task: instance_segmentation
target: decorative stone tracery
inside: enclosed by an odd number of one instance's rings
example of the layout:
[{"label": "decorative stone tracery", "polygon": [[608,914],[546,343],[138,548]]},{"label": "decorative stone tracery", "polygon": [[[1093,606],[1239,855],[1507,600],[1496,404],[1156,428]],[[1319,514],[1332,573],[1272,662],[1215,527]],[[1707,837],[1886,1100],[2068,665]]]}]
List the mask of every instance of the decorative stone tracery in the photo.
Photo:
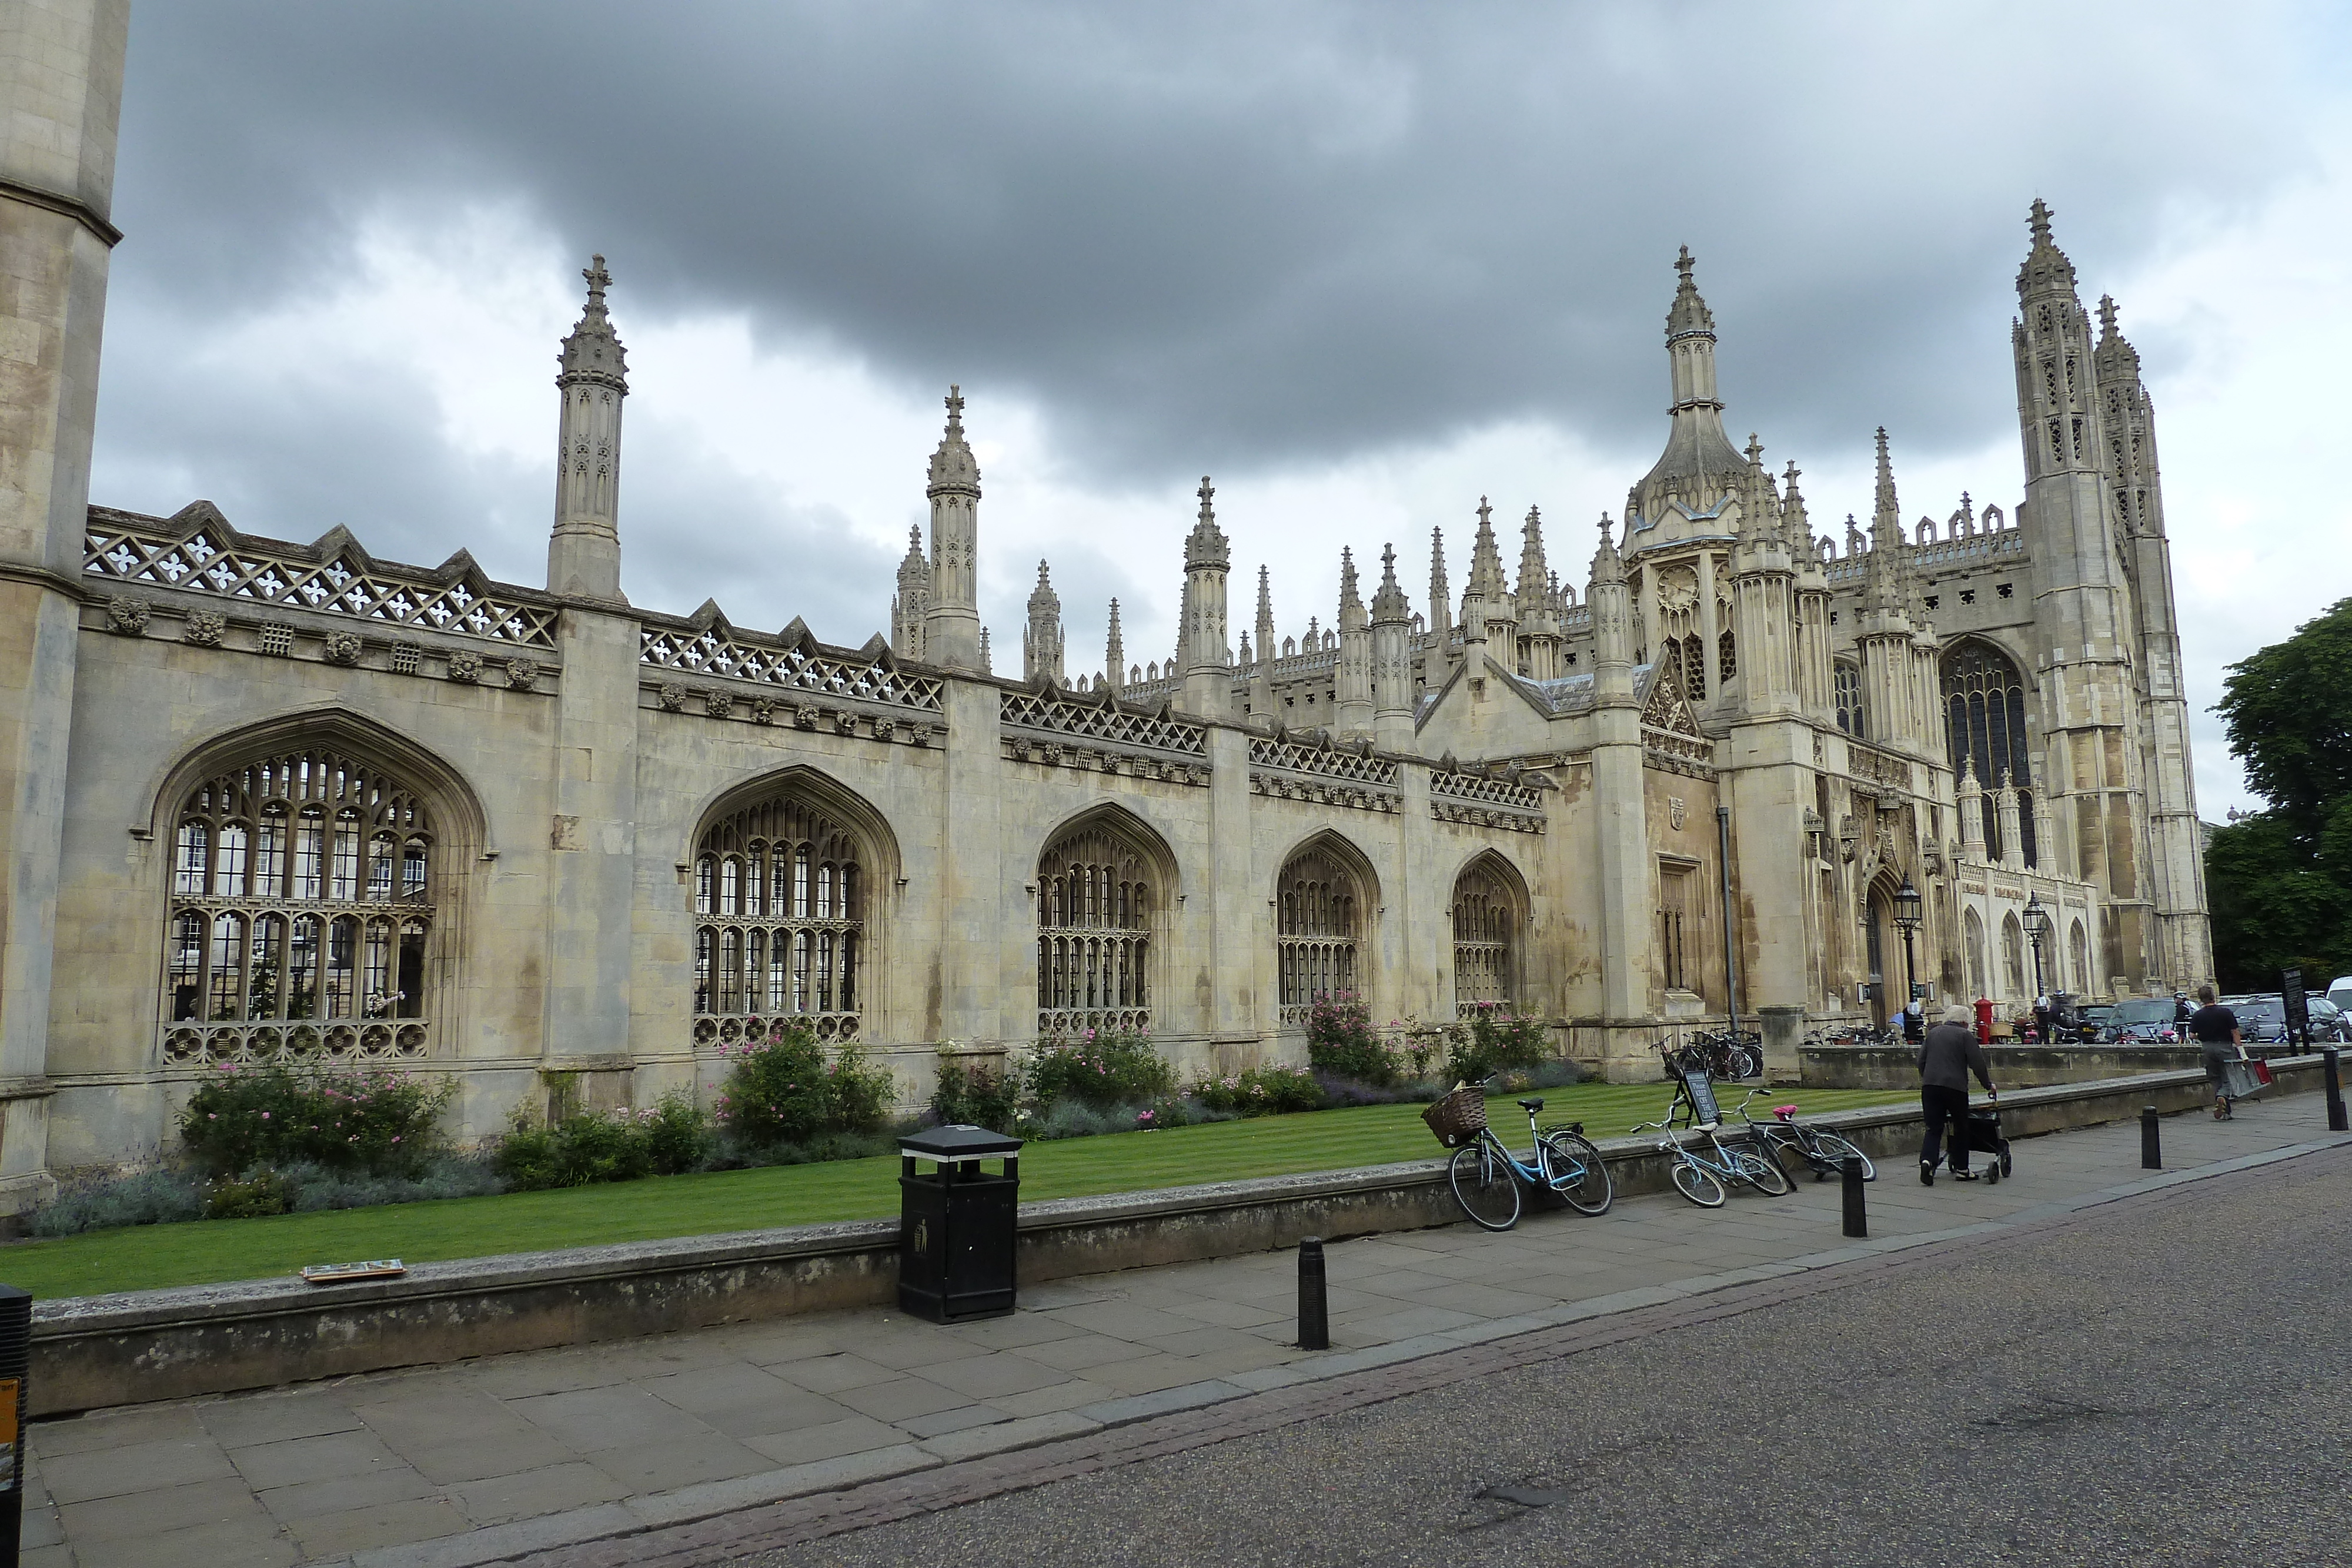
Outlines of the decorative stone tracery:
[{"label": "decorative stone tracery", "polygon": [[432,1039],[426,996],[435,929],[437,831],[418,792],[383,769],[332,750],[310,747],[241,764],[196,786],[181,803],[173,833],[161,1041],[164,1061],[182,1064],[299,1059],[413,1058],[427,1055]]},{"label": "decorative stone tracery", "polygon": [[866,944],[866,856],[852,832],[830,814],[786,791],[733,811],[708,827],[698,841],[693,873],[695,945],[694,1038],[698,1045],[765,1040],[790,1023],[807,1019],[822,1040],[850,1040],[861,1033]]},{"label": "decorative stone tracery", "polygon": [[1482,1007],[1507,1006],[1515,999],[1517,978],[1515,959],[1521,909],[1516,889],[1490,853],[1475,859],[1456,879],[1453,900],[1454,958],[1457,1014],[1466,1018]]},{"label": "decorative stone tracery", "polygon": [[1297,853],[1285,866],[1277,882],[1277,955],[1279,1018],[1285,1025],[1303,1024],[1317,999],[1359,990],[1358,951],[1361,933],[1363,895],[1356,874],[1320,840]]},{"label": "decorative stone tracery", "polygon": [[1162,891],[1150,856],[1111,824],[1096,818],[1056,839],[1041,856],[1036,893],[1038,914],[1038,1031],[1040,1038],[1065,1038],[1089,1030],[1138,1034],[1150,1030],[1151,932]]}]

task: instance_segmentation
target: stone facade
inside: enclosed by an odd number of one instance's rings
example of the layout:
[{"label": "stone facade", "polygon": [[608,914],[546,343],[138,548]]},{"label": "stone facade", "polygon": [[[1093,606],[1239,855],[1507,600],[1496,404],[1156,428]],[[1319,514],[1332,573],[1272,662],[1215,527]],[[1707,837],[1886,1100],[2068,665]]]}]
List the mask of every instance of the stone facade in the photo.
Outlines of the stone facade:
[{"label": "stone facade", "polygon": [[9,423],[0,549],[10,885],[0,1007],[1,1180],[19,1197],[57,1170],[124,1160],[169,1141],[173,1106],[213,1063],[317,1057],[430,1069],[458,1080],[461,1132],[486,1134],[561,1080],[599,1104],[710,1087],[730,1045],[798,1016],[881,1054],[919,1099],[939,1047],[1010,1051],[1087,1028],[1147,1029],[1188,1075],[1304,1056],[1304,1013],[1320,991],[1360,990],[1378,1018],[1439,1019],[1495,1001],[1543,1016],[1575,1054],[1619,1076],[1646,1075],[1661,1032],[1690,1019],[1882,1016],[1904,977],[1892,896],[1906,879],[1924,894],[1916,972],[1941,997],[2030,995],[2015,925],[2031,899],[2053,916],[2047,983],[2087,993],[2189,984],[2210,969],[2149,402],[2109,308],[2095,342],[2037,203],[2016,342],[2028,484],[2022,503],[1906,525],[1884,435],[1871,528],[1818,538],[1796,480],[1727,438],[1714,379],[1715,327],[1685,254],[1667,323],[1673,418],[1664,455],[1599,533],[1581,591],[1549,566],[1540,513],[1528,511],[1514,582],[1484,502],[1459,603],[1433,549],[1431,605],[1414,612],[1388,548],[1368,605],[1350,554],[1332,628],[1277,639],[1261,570],[1255,623],[1233,647],[1226,595],[1233,554],[1205,478],[1184,552],[1178,651],[1125,669],[1115,606],[1103,674],[1073,677],[1046,566],[1029,601],[1022,680],[992,676],[975,596],[982,486],[955,391],[926,483],[932,526],[898,567],[888,633],[855,649],[733,624],[715,602],[679,617],[622,598],[619,465],[627,371],[599,257],[562,359],[555,509],[545,587],[490,581],[463,551],[436,568],[380,560],[340,528],[309,544],[249,537],[204,501],[159,519],[86,503],[121,9],[96,3],[46,11],[68,44],[48,144],[6,143]]}]

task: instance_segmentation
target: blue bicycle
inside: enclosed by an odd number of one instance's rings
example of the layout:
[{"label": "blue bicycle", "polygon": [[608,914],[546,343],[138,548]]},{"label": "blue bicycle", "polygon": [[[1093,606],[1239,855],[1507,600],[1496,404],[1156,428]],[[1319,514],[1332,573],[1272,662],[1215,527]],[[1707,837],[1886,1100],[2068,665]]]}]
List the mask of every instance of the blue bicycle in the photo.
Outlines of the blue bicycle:
[{"label": "blue bicycle", "polygon": [[1599,1150],[1583,1134],[1581,1123],[1538,1133],[1535,1120],[1546,1103],[1539,1098],[1516,1102],[1528,1115],[1533,1146],[1527,1161],[1511,1155],[1486,1123],[1481,1096],[1475,1116],[1475,1137],[1454,1151],[1447,1171],[1453,1191],[1467,1216],[1483,1228],[1498,1232],[1514,1227],[1521,1212],[1521,1182],[1538,1186],[1556,1193],[1580,1214],[1601,1215],[1614,1198],[1612,1178]]}]

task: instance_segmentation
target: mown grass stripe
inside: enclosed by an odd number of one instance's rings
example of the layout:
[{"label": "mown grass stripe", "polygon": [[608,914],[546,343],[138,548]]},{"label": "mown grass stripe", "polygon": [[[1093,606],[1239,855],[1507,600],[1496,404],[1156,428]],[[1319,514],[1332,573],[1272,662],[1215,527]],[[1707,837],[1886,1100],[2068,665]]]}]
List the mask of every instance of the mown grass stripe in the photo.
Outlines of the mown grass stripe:
[{"label": "mown grass stripe", "polygon": [[[898,1210],[897,1156],[649,1179],[624,1184],[278,1217],[134,1228],[15,1245],[0,1251],[0,1279],[44,1299],[290,1275],[303,1265],[396,1256],[411,1263],[892,1216]],[[1024,1201],[1110,1194],[1221,1181],[1358,1167],[1433,1156],[1440,1152],[1412,1104],[1372,1106],[1029,1145],[1020,1161]],[[1584,1084],[1542,1091],[1545,1122],[1582,1120],[1596,1139],[1618,1135],[1633,1122],[1657,1117],[1671,1092],[1665,1084]],[[1809,1111],[1825,1112],[1910,1098],[1890,1091],[1814,1091],[1787,1096]],[[1526,1122],[1507,1093],[1489,1100],[1491,1121],[1507,1137]]]}]

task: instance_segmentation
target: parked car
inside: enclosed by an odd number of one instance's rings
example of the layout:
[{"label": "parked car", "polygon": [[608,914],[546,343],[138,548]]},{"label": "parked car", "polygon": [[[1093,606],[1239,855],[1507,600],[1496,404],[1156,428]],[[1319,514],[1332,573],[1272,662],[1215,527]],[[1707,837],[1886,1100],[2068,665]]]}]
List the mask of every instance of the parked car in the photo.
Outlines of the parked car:
[{"label": "parked car", "polygon": [[2132,1044],[2176,1044],[2179,1037],[2175,1025],[2178,1003],[2171,998],[2130,998],[2115,1004],[2110,1013],[2105,1037],[2109,1042]]},{"label": "parked car", "polygon": [[2109,1032],[2116,1009],[2114,1005],[2093,1003],[2079,1008],[2075,1013],[2080,1039],[2085,1042],[2104,1041],[2112,1038]]},{"label": "parked car", "polygon": [[2287,1038],[2284,1001],[2282,995],[2274,993],[2224,997],[2221,1004],[2229,1008],[2238,1017],[2242,1041],[2248,1047],[2278,1045]]}]

